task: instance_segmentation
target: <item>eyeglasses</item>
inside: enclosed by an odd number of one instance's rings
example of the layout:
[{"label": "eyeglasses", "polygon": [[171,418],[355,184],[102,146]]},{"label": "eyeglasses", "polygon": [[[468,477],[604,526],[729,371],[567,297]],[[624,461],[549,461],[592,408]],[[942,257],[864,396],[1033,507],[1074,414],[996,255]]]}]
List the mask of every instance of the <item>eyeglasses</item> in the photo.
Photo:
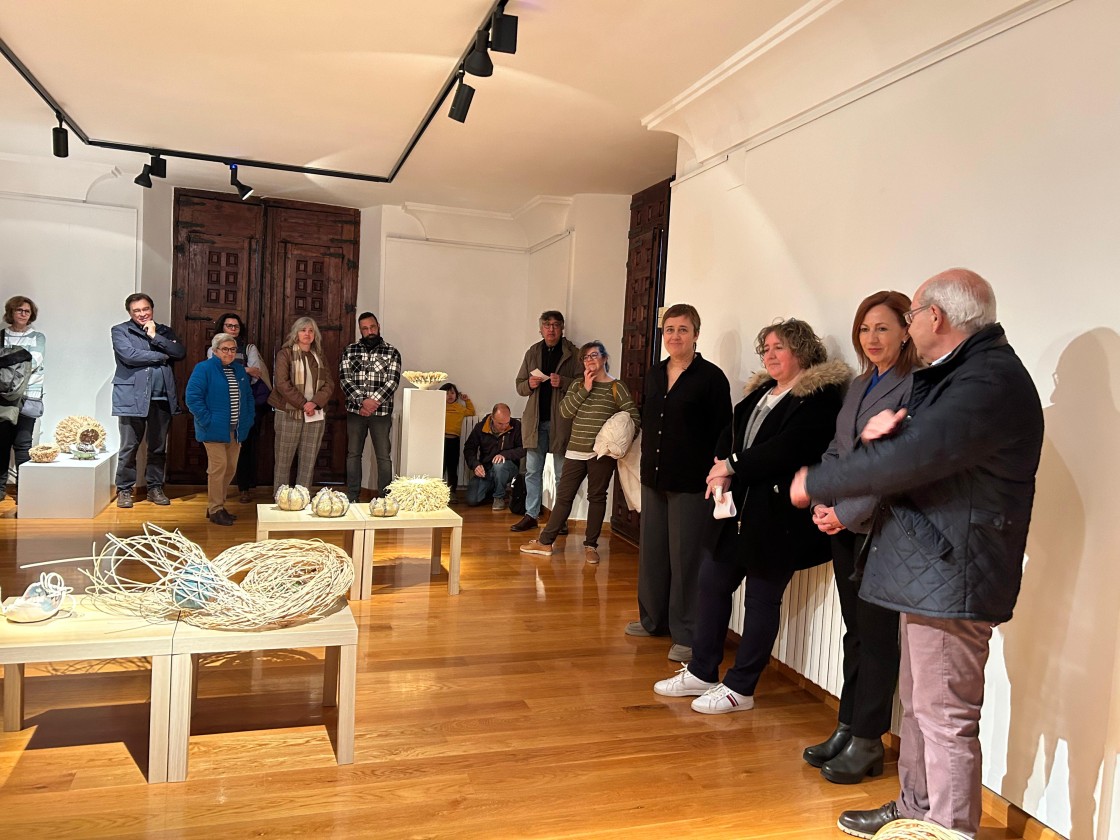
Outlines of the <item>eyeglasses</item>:
[{"label": "eyeglasses", "polygon": [[903,318],[907,325],[912,325],[915,316],[922,311],[930,308],[934,304],[929,304],[914,308],[903,313]]},{"label": "eyeglasses", "polygon": [[26,307],[21,307],[14,310],[15,313],[26,314],[30,314],[32,310]]},{"label": "eyeglasses", "polygon": [[231,330],[240,330],[240,324],[235,322],[231,323],[223,324],[223,330],[227,332]]},{"label": "eyeglasses", "polygon": [[564,325],[560,322],[552,321],[547,322],[543,322],[541,325],[542,329],[562,329]]},{"label": "eyeglasses", "polygon": [[225,353],[234,354],[238,351],[236,347],[217,347],[217,352],[221,353]]},{"label": "eyeglasses", "polygon": [[582,360],[586,361],[589,360],[593,360],[601,358],[603,354],[596,352],[594,353],[590,353],[582,357]]}]

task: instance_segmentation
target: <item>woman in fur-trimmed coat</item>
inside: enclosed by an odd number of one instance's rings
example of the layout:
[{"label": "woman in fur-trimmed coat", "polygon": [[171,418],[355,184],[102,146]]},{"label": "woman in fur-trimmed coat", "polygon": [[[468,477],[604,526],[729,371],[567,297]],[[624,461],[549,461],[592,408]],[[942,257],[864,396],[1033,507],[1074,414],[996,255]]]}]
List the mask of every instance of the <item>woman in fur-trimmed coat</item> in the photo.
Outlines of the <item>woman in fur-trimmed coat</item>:
[{"label": "woman in fur-trimmed coat", "polygon": [[[722,432],[707,482],[709,491],[731,495],[736,515],[714,521],[701,563],[693,660],[674,677],[656,683],[655,692],[667,696],[696,696],[692,710],[713,715],[753,708],[753,694],[778,633],[782,596],[794,572],[830,561],[830,540],[814,525],[810,511],[794,508],[789,499],[789,485],[799,465],[817,462],[831,440],[850,371],[843,362],[829,362],[822,342],[806,322],[790,319],[762,329],[755,345],[766,371],[748,381],[746,397],[735,407],[731,425]],[[742,638],[734,664],[719,682],[719,671],[732,608],[732,595],[745,578],[746,605]]]}]

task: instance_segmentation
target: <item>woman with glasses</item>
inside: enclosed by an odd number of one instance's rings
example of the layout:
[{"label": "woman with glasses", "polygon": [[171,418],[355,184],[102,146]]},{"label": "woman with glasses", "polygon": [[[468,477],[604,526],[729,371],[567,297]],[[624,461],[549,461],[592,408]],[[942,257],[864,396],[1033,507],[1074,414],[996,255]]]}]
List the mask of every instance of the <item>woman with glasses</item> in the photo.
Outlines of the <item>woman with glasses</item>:
[{"label": "woman with glasses", "polygon": [[0,332],[0,347],[18,347],[27,350],[32,357],[30,378],[27,384],[24,400],[17,413],[13,410],[14,422],[0,421],[0,463],[2,467],[4,480],[0,484],[0,499],[5,498],[10,457],[14,447],[17,482],[19,467],[30,459],[29,453],[33,440],[36,421],[43,413],[44,360],[46,339],[43,333],[30,327],[37,320],[38,308],[30,298],[17,295],[6,301],[4,312],[5,327]]},{"label": "woman with glasses", "polygon": [[267,402],[275,409],[274,418],[275,431],[273,492],[290,481],[291,467],[298,450],[297,483],[311,489],[314,466],[322,441],[325,425],[324,410],[334,390],[334,384],[324,358],[320,331],[314,319],[304,316],[296,320],[276,357],[274,388]]},{"label": "woman with glasses", "polygon": [[212,338],[210,358],[196,365],[189,379],[185,393],[187,406],[194,418],[195,436],[207,452],[208,520],[214,524],[230,527],[236,518],[225,509],[226,492],[236,470],[240,448],[253,425],[255,414],[250,378],[243,364],[236,359],[238,349],[236,337],[220,332]]},{"label": "woman with glasses", "polygon": [[[230,335],[236,340],[235,360],[242,364],[250,378],[256,419],[241,447],[235,478],[240,493],[239,501],[246,504],[252,501],[252,491],[256,486],[258,447],[262,424],[268,413],[265,408],[271,388],[269,374],[257,347],[248,341],[248,336],[242,320],[237,313],[227,312],[215,321],[215,332]],[[214,355],[213,348],[207,350],[207,359]]]},{"label": "woman with glasses", "polygon": [[570,513],[576,494],[585,477],[587,481],[588,514],[584,544],[584,555],[588,564],[597,565],[600,561],[597,544],[606,510],[606,497],[616,466],[615,459],[607,456],[597,457],[594,451],[595,438],[606,422],[617,412],[624,411],[630,415],[636,429],[640,427],[640,415],[625,384],[609,375],[609,357],[602,342],[592,341],[580,347],[579,356],[583,364],[584,374],[582,379],[572,383],[560,404],[561,416],[572,421],[571,435],[564,457],[562,474],[556,493],[556,499],[548,523],[538,539],[523,545],[520,550],[525,553],[552,556],[552,545]]},{"label": "woman with glasses", "polygon": [[[823,777],[833,783],[853,784],[882,771],[884,752],[881,737],[890,728],[899,664],[899,614],[858,598],[862,569],[857,569],[856,557],[870,530],[877,505],[875,496],[843,499],[812,499],[813,521],[822,532],[830,535],[835,579],[845,626],[843,672],[844,678],[836,730],[823,742],[804,749],[803,760],[820,769]],[[912,387],[912,372],[918,365],[918,357],[906,327],[913,315],[910,298],[897,291],[880,291],[865,298],[859,305],[853,323],[851,340],[861,365],[861,372],[850,386],[836,422],[835,435],[821,462],[846,457],[858,446],[860,433],[868,420],[882,411],[896,411],[908,403]]]}]

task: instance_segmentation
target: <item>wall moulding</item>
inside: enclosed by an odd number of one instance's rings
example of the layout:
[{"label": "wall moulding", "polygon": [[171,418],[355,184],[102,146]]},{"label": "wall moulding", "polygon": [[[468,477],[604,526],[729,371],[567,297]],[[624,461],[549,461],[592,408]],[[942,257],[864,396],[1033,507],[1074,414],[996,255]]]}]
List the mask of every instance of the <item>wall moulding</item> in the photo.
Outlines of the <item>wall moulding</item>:
[{"label": "wall moulding", "polygon": [[807,4],[642,121],[646,128],[674,133],[693,150],[696,163],[701,166],[717,155],[756,147],[979,43],[1072,1],[1066,0],[941,0],[936,4],[897,3],[892,0],[817,0]]}]

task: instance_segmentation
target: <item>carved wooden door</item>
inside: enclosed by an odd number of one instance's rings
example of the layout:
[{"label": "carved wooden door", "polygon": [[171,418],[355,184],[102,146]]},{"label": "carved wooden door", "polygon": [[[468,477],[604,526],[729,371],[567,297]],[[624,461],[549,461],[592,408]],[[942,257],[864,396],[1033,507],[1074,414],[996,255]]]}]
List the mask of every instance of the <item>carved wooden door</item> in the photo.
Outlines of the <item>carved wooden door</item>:
[{"label": "carved wooden door", "polygon": [[278,349],[297,317],[309,316],[315,320],[321,333],[325,360],[336,387],[326,409],[326,426],[314,473],[316,484],[345,484],[346,430],[345,399],[338,380],[339,365],[343,349],[354,340],[359,224],[359,211],[290,202],[266,202],[268,209],[268,232],[269,248],[265,274],[272,279],[265,289],[271,316],[273,349]]},{"label": "carved wooden door", "polygon": [[[669,179],[635,194],[632,199],[620,376],[630,390],[638,407],[643,404],[646,372],[660,357],[660,335],[658,312],[664,301],[664,288],[670,196]],[[624,495],[616,477],[611,525],[612,532],[636,544],[639,536],[639,514],[628,509]]]},{"label": "carved wooden door", "polygon": [[[183,413],[173,418],[169,437],[167,478],[170,483],[204,484],[206,480],[206,458],[204,448],[195,440],[193,419],[186,411],[184,394],[187,382],[195,364],[205,359],[215,330],[216,318],[227,312],[236,312],[248,326],[248,341],[258,343],[260,315],[260,247],[264,229],[263,206],[217,195],[177,191],[174,228],[175,242],[174,275],[170,324],[186,348],[186,358],[175,365],[176,384]],[[271,424],[263,434],[271,442]],[[271,484],[269,475],[258,483]]]}]

